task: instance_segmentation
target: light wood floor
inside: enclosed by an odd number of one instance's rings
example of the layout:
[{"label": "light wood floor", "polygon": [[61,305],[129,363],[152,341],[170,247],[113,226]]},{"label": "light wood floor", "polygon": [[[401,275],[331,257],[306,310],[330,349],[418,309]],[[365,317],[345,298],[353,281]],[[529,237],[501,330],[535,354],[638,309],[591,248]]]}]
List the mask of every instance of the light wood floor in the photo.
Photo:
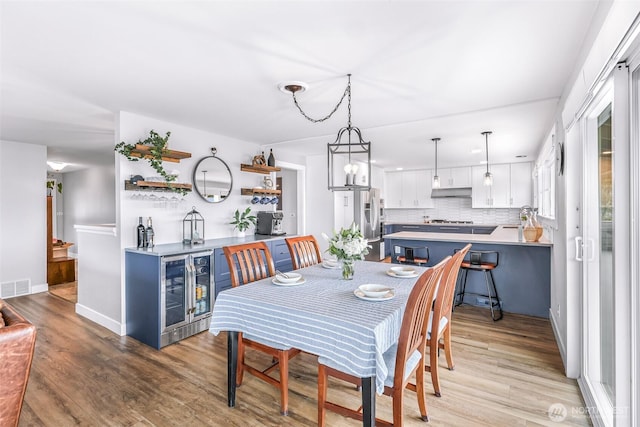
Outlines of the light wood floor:
[{"label": "light wood floor", "polygon": [[[38,335],[34,359],[21,418],[21,426],[205,426],[316,426],[316,359],[304,353],[291,361],[289,417],[279,416],[279,401],[276,389],[248,374],[238,391],[236,409],[226,406],[226,334],[215,335],[205,332],[158,351],[127,337],[120,337],[74,313],[74,304],[46,293],[9,299],[12,305],[38,326]],[[550,325],[547,320],[507,314],[503,320],[495,323],[490,320],[486,310],[461,306],[454,314],[454,345],[455,371],[441,369],[442,397],[436,398],[429,387],[427,397],[430,422],[426,424],[418,420],[419,413],[413,392],[405,391],[405,426],[530,426],[589,425],[589,419],[575,415],[583,405],[576,382],[565,377]],[[347,384],[330,383],[330,398],[343,400],[359,407],[360,395]],[[549,405],[562,403],[569,413],[562,423],[551,421],[548,415]],[[377,414],[390,419],[391,407],[389,397],[383,396],[377,398]],[[358,426],[358,422],[328,413],[328,426]]]}]

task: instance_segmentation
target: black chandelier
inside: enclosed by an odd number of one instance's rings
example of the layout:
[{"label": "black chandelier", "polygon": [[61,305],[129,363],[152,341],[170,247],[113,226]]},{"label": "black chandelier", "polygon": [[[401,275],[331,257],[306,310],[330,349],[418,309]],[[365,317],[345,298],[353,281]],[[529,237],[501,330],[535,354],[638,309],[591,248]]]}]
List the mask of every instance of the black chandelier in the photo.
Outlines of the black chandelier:
[{"label": "black chandelier", "polygon": [[[360,191],[371,190],[371,143],[363,140],[362,134],[359,128],[352,126],[351,119],[351,74],[348,74],[348,84],[340,100],[329,114],[320,119],[311,118],[301,108],[296,97],[296,92],[306,90],[307,86],[303,83],[299,82],[281,85],[281,90],[291,92],[295,104],[301,114],[308,120],[314,123],[323,122],[332,116],[340,106],[346,97],[348,101],[348,125],[339,129],[335,142],[327,144],[328,167],[328,189],[332,191]],[[342,140],[346,135],[346,141]]]}]

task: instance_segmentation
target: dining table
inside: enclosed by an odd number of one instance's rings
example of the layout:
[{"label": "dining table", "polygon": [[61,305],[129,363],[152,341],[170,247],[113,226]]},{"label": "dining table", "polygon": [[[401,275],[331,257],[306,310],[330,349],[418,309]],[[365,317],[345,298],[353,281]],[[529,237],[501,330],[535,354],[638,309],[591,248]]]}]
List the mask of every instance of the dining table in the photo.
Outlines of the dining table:
[{"label": "dining table", "polygon": [[[220,292],[215,299],[209,331],[215,335],[227,331],[228,349],[228,407],[234,407],[236,395],[236,373],[238,346],[238,332],[260,341],[275,343],[304,351],[318,356],[318,362],[360,378],[362,383],[363,426],[375,426],[375,404],[376,394],[382,394],[385,380],[390,373],[382,355],[398,341],[404,312],[409,294],[418,278],[427,268],[415,266],[415,275],[399,276],[390,271],[392,264],[359,260],[355,264],[355,273],[351,280],[343,279],[341,269],[332,265],[319,264],[297,270],[303,278],[293,284],[281,284],[274,276]],[[383,298],[368,298],[357,289],[364,284],[381,284],[389,287],[393,290]]]}]

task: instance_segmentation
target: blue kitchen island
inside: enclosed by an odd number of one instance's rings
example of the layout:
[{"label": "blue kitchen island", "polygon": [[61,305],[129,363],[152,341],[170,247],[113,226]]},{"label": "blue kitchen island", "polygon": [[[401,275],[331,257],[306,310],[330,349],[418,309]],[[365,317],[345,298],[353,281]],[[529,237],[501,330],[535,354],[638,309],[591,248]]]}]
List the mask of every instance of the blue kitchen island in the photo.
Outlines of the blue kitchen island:
[{"label": "blue kitchen island", "polygon": [[[428,265],[434,265],[447,256],[452,255],[455,249],[460,249],[468,243],[472,244],[471,250],[493,250],[499,252],[499,266],[493,271],[496,287],[505,312],[515,313],[548,318],[550,305],[551,255],[552,243],[543,238],[538,242],[524,242],[519,240],[517,227],[499,225],[489,234],[473,234],[473,226],[460,226],[457,232],[403,231],[384,235],[385,245],[394,260],[397,246],[428,246],[430,256]],[[479,306],[487,306],[486,299],[470,293],[487,294],[484,272],[469,271],[464,303]]]}]

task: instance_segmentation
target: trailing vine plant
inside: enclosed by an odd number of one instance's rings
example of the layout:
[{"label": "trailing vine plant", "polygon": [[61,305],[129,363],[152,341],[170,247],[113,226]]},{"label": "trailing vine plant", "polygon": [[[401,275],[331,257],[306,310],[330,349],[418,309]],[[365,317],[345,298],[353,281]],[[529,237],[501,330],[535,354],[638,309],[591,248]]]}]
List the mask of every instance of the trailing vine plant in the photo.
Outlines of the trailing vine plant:
[{"label": "trailing vine plant", "polygon": [[[164,153],[167,149],[168,142],[171,132],[167,132],[164,137],[153,130],[150,130],[150,136],[143,140],[138,140],[137,144],[145,145],[150,147],[150,156],[143,157],[157,173],[163,177],[167,183],[168,188],[183,195],[187,194],[187,190],[174,187],[170,183],[176,180],[176,176],[166,172],[162,164],[163,160],[162,158]],[[138,161],[142,157],[135,157],[132,154],[136,147],[136,144],[128,144],[124,142],[120,142],[115,146],[114,150],[131,161]]]}]

